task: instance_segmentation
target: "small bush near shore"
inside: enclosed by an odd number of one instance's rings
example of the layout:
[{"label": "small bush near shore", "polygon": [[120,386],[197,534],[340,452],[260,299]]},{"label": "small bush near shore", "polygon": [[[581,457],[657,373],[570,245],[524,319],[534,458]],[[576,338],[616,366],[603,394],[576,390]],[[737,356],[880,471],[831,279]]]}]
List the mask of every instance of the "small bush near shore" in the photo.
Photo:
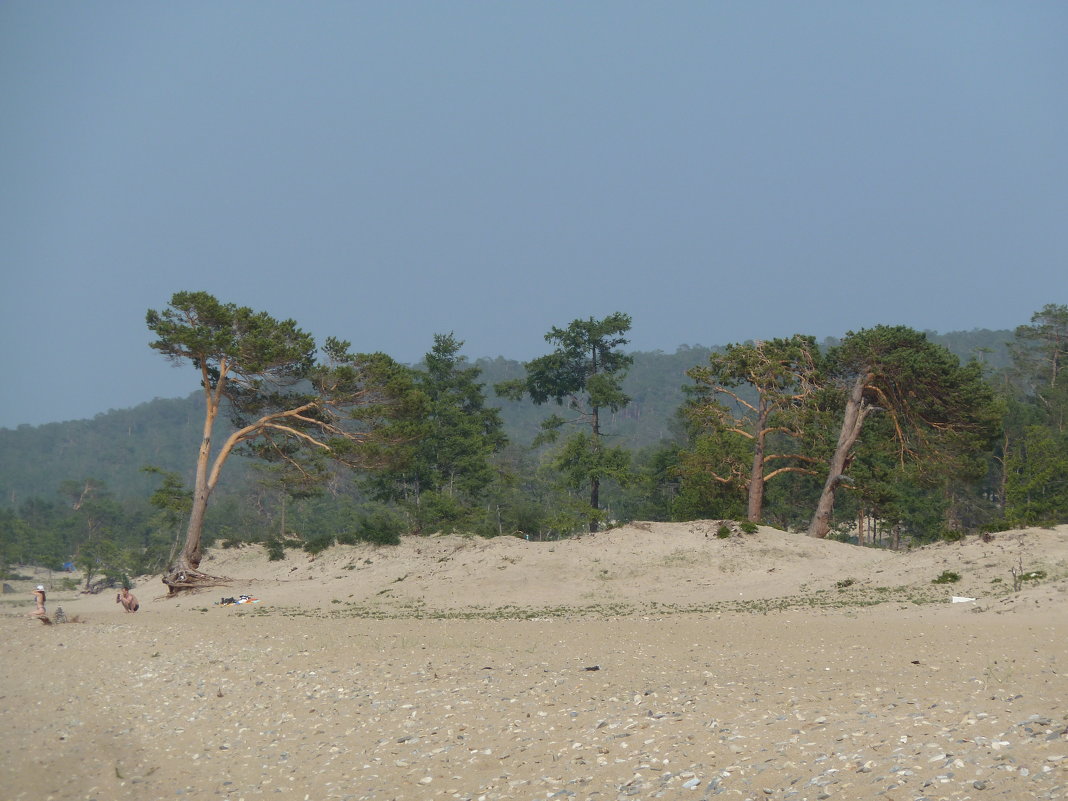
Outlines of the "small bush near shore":
[{"label": "small bush near shore", "polygon": [[935,579],[932,580],[932,583],[939,584],[947,584],[959,582],[962,576],[954,572],[946,570]]}]

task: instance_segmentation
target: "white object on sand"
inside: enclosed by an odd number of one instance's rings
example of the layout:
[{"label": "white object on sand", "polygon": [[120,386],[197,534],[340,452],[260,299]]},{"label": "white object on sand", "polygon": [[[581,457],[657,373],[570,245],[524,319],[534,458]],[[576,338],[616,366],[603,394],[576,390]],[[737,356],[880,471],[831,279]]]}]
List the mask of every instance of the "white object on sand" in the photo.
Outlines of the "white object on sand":
[{"label": "white object on sand", "polygon": [[950,599],[952,603],[963,603],[976,601],[978,599],[967,597],[954,596]]}]

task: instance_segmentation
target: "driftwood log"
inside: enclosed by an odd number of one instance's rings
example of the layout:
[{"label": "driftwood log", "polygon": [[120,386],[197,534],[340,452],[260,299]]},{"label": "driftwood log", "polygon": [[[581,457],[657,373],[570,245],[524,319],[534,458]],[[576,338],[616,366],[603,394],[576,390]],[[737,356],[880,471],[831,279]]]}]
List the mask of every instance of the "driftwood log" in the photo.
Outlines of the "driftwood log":
[{"label": "driftwood log", "polygon": [[185,592],[194,592],[213,587],[227,585],[232,582],[230,578],[209,575],[196,570],[188,569],[176,569],[164,575],[162,581],[167,586],[170,596]]}]

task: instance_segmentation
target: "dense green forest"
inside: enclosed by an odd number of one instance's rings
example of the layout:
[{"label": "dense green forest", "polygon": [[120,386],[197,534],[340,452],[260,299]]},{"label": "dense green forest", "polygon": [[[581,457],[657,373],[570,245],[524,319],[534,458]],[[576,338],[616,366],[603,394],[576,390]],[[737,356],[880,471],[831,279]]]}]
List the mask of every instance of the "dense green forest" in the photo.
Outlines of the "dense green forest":
[{"label": "dense green forest", "polygon": [[[55,499],[62,483],[92,477],[122,501],[148,498],[160,481],[142,468],[151,465],[191,478],[192,460],[201,432],[203,413],[199,391],[184,398],[158,399],[126,409],[101,413],[90,419],[0,429],[0,507],[15,507],[29,498]],[[685,371],[705,362],[716,348],[685,344],[673,352],[633,352],[634,362],[622,384],[631,401],[623,410],[610,416],[609,429],[622,445],[635,450],[675,440],[680,434],[676,413],[685,399],[684,387],[692,383]],[[491,391],[494,385],[523,375],[523,363],[498,357],[475,359],[470,365],[482,371],[479,380],[486,387],[486,404],[500,409],[504,431],[510,443],[529,445],[553,409],[499,398]],[[992,375],[1010,365],[1008,345],[1013,339],[1012,331],[982,329],[944,334],[925,332],[930,340],[943,345],[962,360],[985,359]],[[250,479],[248,463],[236,468],[221,493],[242,492]],[[822,346],[831,347],[837,340],[828,340]]]},{"label": "dense green forest", "polygon": [[[744,519],[891,548],[1019,525],[1068,521],[1068,382],[1061,370],[1068,345],[1068,307],[1047,306],[1015,331],[980,330],[942,334],[881,326],[819,343],[809,338],[678,348],[674,353],[626,351],[627,315],[552,329],[558,349],[526,364],[504,358],[468,360],[452,335],[438,336],[419,365],[388,365],[389,381],[408,412],[393,412],[386,437],[360,460],[305,459],[294,440],[247,437],[227,462],[204,518],[204,544],[263,542],[278,559],[291,547],[313,552],[346,541],[395,542],[401,534],[445,531],[551,539],[626,520]],[[0,571],[13,564],[80,565],[91,580],[165,569],[182,549],[194,491],[194,464],[204,422],[204,393],[155,401],[85,420],[0,431]],[[265,401],[251,381],[223,407],[216,438],[221,442],[262,411]],[[588,341],[597,324],[612,321],[614,338]],[[826,508],[826,531],[817,531],[817,507]]]}]

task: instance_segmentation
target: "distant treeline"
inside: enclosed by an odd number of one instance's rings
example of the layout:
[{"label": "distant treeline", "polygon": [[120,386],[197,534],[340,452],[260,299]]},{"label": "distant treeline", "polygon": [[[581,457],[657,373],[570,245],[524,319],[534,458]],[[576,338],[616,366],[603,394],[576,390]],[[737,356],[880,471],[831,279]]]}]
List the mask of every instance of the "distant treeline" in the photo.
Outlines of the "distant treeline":
[{"label": "distant treeline", "polygon": [[[462,529],[483,536],[516,534],[536,540],[580,533],[589,512],[586,498],[564,474],[570,469],[560,447],[542,438],[545,422],[559,407],[497,397],[492,387],[524,379],[525,364],[500,357],[469,362],[458,356],[452,372],[479,387],[485,408],[498,410],[500,434],[482,466],[461,468],[480,475],[477,491],[459,491],[460,472],[431,491],[400,469],[382,475],[336,469],[313,487],[296,488],[249,454],[232,459],[209,510],[205,533],[206,543],[266,542],[277,558],[295,546],[312,552],[338,542],[393,542],[400,534]],[[0,429],[0,571],[10,564],[31,562],[55,566],[74,560],[90,574],[111,577],[164,568],[181,546],[194,460],[203,424],[203,397],[198,391],[186,398],[157,400],[79,421]],[[893,448],[871,448],[851,462],[850,486],[839,494],[834,510],[835,535],[869,544],[926,540],[1013,524],[1062,522],[1068,518],[1067,380],[1054,373],[1050,384],[1040,352],[1048,344],[1018,331],[975,330],[925,336],[964,363],[975,361],[993,395],[998,417],[995,435],[968,454],[967,471],[955,462],[952,482],[895,462]],[[627,405],[604,412],[600,427],[610,446],[627,452],[628,465],[604,485],[600,501],[605,521],[745,518],[747,489],[741,471],[724,469],[745,457],[746,442],[695,409],[726,409],[687,373],[707,365],[725,347],[681,346],[673,353],[635,351],[622,383]],[[786,528],[807,526],[822,487],[816,471],[797,471],[768,484],[760,514],[762,520]],[[843,398],[827,396],[812,406],[811,439],[796,438],[799,456],[813,463],[828,459]],[[729,413],[744,415],[744,405],[759,393],[742,381]],[[891,422],[884,419],[864,435],[875,440]],[[834,353],[839,340],[826,340],[816,351]],[[432,397],[434,386],[424,377],[422,387]],[[440,449],[452,447],[443,434]]]},{"label": "distant treeline", "polygon": [[[120,500],[145,499],[153,492],[159,480],[141,468],[153,465],[191,480],[193,455],[198,446],[203,424],[202,398],[197,391],[184,398],[158,399],[126,409],[110,411],[82,420],[0,429],[0,507],[16,507],[31,497],[55,500],[61,484],[92,477]],[[608,428],[618,443],[634,450],[675,440],[679,435],[676,413],[686,397],[682,388],[693,384],[685,371],[705,363],[711,353],[721,348],[682,345],[674,352],[633,352],[634,362],[622,385],[632,401],[620,412],[610,415]],[[492,386],[523,375],[523,363],[501,357],[474,360],[486,390],[486,404],[500,409],[504,432],[510,443],[528,445],[539,433],[541,421],[553,412],[552,408],[496,398]],[[1013,339],[1012,330],[979,330],[941,334],[926,332],[930,340],[942,345],[963,361],[979,358],[994,373],[1010,365],[1008,345]],[[223,495],[240,492],[250,478],[248,463],[236,467],[220,490]],[[822,344],[827,348],[838,341],[830,338]]]}]

